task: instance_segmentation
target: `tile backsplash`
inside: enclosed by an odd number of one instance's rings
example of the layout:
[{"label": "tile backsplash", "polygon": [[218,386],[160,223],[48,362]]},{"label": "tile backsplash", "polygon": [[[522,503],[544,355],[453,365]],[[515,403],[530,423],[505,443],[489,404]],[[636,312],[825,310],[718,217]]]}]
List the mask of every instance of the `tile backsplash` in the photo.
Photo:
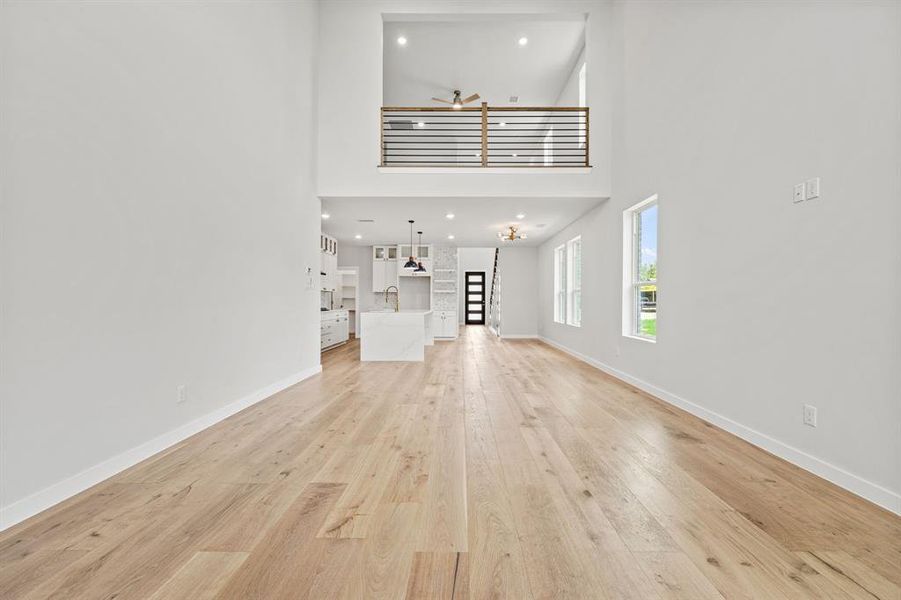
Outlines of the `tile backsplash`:
[{"label": "tile backsplash", "polygon": [[432,310],[439,311],[454,311],[458,310],[457,269],[457,248],[450,246],[433,246],[434,255],[432,271]]}]

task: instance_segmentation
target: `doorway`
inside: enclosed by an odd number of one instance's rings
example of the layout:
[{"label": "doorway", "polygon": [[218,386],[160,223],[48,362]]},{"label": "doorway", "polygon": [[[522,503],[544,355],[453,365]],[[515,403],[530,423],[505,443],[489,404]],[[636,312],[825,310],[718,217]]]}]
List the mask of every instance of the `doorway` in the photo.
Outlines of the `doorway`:
[{"label": "doorway", "polygon": [[465,274],[465,323],[468,325],[485,325],[485,271],[480,271],[476,272],[468,270]]}]

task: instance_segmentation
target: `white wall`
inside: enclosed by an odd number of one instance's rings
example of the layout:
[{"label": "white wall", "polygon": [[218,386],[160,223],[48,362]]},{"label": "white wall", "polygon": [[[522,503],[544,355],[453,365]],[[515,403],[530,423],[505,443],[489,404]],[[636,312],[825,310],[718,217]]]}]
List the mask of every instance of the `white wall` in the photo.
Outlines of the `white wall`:
[{"label": "white wall", "polygon": [[[897,511],[901,511],[901,343],[901,318],[894,308],[901,293],[901,175],[897,166],[901,152],[901,5],[894,3],[737,3],[628,3],[617,6],[621,84],[614,108],[614,197],[543,245],[540,250],[540,334],[622,374],[705,417],[797,463]],[[659,193],[659,335],[656,345],[621,337],[622,210],[654,193]],[[553,247],[579,233],[583,244],[583,325],[580,330],[552,323]],[[821,199],[793,205],[792,185],[814,176],[822,177]],[[804,427],[801,421],[803,402],[819,407],[819,427]]]},{"label": "white wall", "polygon": [[[586,64],[586,56],[584,46],[573,64],[569,75],[561,90],[558,98],[555,104],[558,106],[579,106],[579,77],[582,66],[586,65],[586,92],[588,80],[591,76],[591,65]],[[591,98],[587,96],[586,101],[591,105]]]},{"label": "white wall", "polygon": [[[236,408],[319,369],[318,274],[313,289],[306,288],[305,266],[318,270],[319,203],[314,194],[313,141],[316,5],[311,2],[152,2],[111,3],[6,1],[0,18],[3,199],[0,228],[2,402],[0,430],[2,527],[85,487]],[[176,405],[176,387],[186,384],[187,402]]]},{"label": "white wall", "polygon": [[501,288],[500,296],[501,324],[501,337],[535,337],[538,333],[538,288],[536,284],[536,274],[538,270],[538,247],[501,247],[498,266]]},{"label": "white wall", "polygon": [[[611,38],[609,30],[611,3],[590,0],[510,2],[499,0],[472,2],[457,0],[326,0],[320,8],[320,73],[335,74],[320,81],[319,156],[318,184],[320,196],[504,196],[607,197],[610,189],[610,139],[611,83],[608,69]],[[421,14],[476,13],[524,14],[583,13],[588,15],[586,26],[586,49],[592,71],[589,80],[589,96],[591,100],[591,162],[595,167],[589,174],[546,169],[539,173],[455,172],[388,173],[379,171],[379,111],[382,101],[382,13],[405,13]]]},{"label": "white wall", "polygon": [[338,252],[338,268],[353,266],[359,268],[359,285],[360,307],[362,311],[385,307],[384,294],[372,292],[372,246],[352,246],[339,243]]}]

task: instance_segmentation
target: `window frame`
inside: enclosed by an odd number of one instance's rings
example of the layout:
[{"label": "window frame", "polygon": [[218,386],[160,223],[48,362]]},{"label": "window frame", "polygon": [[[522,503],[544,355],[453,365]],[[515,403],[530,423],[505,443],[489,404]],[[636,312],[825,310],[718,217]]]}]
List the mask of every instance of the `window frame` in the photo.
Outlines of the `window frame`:
[{"label": "window frame", "polygon": [[565,295],[566,287],[566,254],[565,245],[560,245],[554,249],[554,304],[553,308],[554,312],[554,323],[565,324],[566,317],[565,312],[565,305],[566,299]]},{"label": "window frame", "polygon": [[[573,238],[566,243],[566,306],[565,323],[570,326],[581,327],[581,275],[582,245],[581,235]],[[579,277],[575,277],[575,255],[574,248],[577,244],[579,247],[578,257],[579,263]],[[578,316],[575,309],[576,304],[575,300],[577,294],[580,298]]]},{"label": "window frame", "polygon": [[659,285],[657,277],[652,280],[642,281],[640,275],[641,255],[641,246],[639,226],[639,217],[645,211],[653,207],[658,206],[658,219],[657,223],[658,251],[659,256],[659,212],[658,195],[654,194],[624,211],[623,226],[623,264],[623,336],[653,343],[657,342],[657,334],[651,335],[642,332],[640,323],[641,307],[641,287],[651,285],[655,286],[655,297],[659,299]]},{"label": "window frame", "polygon": [[[587,101],[587,62],[583,61],[578,73],[578,80],[579,106],[584,108],[588,106]],[[587,141],[585,131],[580,131],[578,140],[580,149],[584,149]],[[585,129],[585,115],[581,113],[578,120],[580,129]]]}]

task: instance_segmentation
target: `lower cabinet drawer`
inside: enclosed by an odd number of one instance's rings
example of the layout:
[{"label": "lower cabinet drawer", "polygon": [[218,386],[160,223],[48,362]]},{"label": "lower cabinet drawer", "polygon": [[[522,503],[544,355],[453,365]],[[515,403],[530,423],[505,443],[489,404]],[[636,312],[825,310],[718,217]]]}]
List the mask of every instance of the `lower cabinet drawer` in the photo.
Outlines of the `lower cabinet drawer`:
[{"label": "lower cabinet drawer", "polygon": [[330,334],[323,334],[321,338],[321,349],[334,345],[340,341],[337,335],[329,333]]}]

